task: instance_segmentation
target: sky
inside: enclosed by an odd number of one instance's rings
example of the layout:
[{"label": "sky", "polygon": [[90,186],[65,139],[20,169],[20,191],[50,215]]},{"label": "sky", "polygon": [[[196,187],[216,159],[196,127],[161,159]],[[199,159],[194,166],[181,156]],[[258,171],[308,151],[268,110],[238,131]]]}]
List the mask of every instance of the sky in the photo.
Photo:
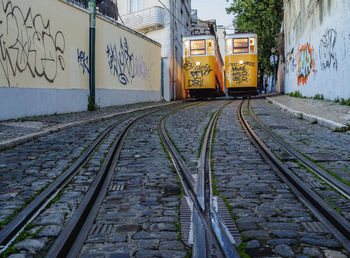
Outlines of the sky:
[{"label": "sky", "polygon": [[191,3],[191,9],[197,9],[198,11],[198,18],[204,20],[216,19],[216,25],[232,26],[232,20],[233,16],[231,13],[230,15],[226,14],[225,8],[230,6],[230,3],[225,0],[192,0]]}]

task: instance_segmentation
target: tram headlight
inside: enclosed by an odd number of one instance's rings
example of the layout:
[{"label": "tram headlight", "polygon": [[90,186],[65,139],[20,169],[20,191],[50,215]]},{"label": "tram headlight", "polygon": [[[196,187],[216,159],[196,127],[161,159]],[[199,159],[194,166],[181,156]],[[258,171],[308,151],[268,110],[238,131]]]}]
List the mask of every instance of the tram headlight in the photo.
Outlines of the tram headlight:
[{"label": "tram headlight", "polygon": [[197,67],[198,66],[201,64],[198,60],[196,63]]},{"label": "tram headlight", "polygon": [[240,60],[239,63],[240,64],[242,65],[244,62],[243,60]]}]

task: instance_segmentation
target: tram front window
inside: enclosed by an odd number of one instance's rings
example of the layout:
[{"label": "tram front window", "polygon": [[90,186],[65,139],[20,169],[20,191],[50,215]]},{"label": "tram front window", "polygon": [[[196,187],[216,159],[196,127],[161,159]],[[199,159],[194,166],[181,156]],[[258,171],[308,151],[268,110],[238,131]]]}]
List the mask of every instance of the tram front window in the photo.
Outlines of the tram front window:
[{"label": "tram front window", "polygon": [[191,40],[190,49],[191,47],[191,55],[205,55],[206,53],[206,51],[205,40]]},{"label": "tram front window", "polygon": [[234,38],[233,41],[233,47],[234,53],[249,53],[249,39],[247,38]]}]

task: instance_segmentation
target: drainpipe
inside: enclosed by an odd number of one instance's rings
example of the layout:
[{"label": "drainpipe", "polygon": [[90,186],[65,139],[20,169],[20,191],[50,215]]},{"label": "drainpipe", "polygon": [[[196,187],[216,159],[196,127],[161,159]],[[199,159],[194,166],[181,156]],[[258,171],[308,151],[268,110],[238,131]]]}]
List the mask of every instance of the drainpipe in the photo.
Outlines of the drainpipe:
[{"label": "drainpipe", "polygon": [[177,53],[175,52],[176,48],[175,49],[176,43],[175,41],[176,37],[175,33],[177,33],[177,31],[175,31],[176,27],[175,26],[176,20],[175,20],[177,16],[176,7],[176,0],[173,1],[173,6],[172,13],[174,14],[173,21],[173,56],[173,61],[172,59],[173,65],[173,70],[172,72],[173,76],[172,81],[173,79],[173,100],[176,100],[176,82],[175,65],[175,61],[176,55]]},{"label": "drainpipe", "polygon": [[96,14],[96,0],[89,0],[90,20],[89,44],[89,54],[90,58],[89,67],[90,72],[89,77],[89,88],[90,92],[88,109],[91,111],[91,110],[95,109],[95,34]]}]

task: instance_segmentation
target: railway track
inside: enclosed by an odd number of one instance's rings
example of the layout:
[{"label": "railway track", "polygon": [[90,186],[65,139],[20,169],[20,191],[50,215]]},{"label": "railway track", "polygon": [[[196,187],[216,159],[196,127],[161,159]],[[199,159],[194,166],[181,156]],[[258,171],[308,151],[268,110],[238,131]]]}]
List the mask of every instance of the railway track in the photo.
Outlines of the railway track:
[{"label": "railway track", "polygon": [[345,184],[333,176],[313,162],[304,155],[300,153],[289,145],[275,134],[266,126],[262,123],[260,119],[256,116],[253,110],[249,99],[248,104],[249,114],[266,134],[285,151],[292,156],[313,173],[315,174],[328,184],[331,186],[348,199],[350,199],[350,187]]},{"label": "railway track", "polygon": [[[72,165],[58,177],[20,212],[6,225],[0,230],[0,254],[7,249],[16,238],[25,228],[32,221],[47,208],[50,203],[69,183],[92,157],[101,144],[107,139],[113,130],[123,123],[123,121],[119,120],[108,127],[97,139],[95,139],[92,143]],[[131,120],[121,132],[112,147],[112,151],[107,156],[104,163],[94,181],[81,206],[78,208],[82,211],[82,216],[86,216],[86,209],[92,205],[91,202],[86,200],[90,198],[96,199],[98,190],[102,187],[102,182],[107,176],[106,171],[112,166],[112,156],[115,156],[121,143],[131,126],[138,120],[145,116],[155,112],[154,110],[147,113],[131,119]],[[78,218],[74,223],[78,222],[82,218]],[[82,206],[87,206],[84,208],[79,208]],[[131,118],[126,118],[124,122],[129,119]]]},{"label": "railway track", "polygon": [[134,124],[139,120],[157,111],[152,111],[134,118],[127,124],[114,142],[103,163],[96,177],[72,218],[64,228],[47,254],[47,257],[77,257],[94,221],[104,197],[111,179],[113,172],[117,164],[121,151],[123,143],[127,135],[133,124]]},{"label": "railway track", "polygon": [[165,121],[171,114],[164,116],[160,121],[158,125],[158,130],[162,141],[172,160],[186,195],[190,200],[193,205],[193,222],[192,220],[194,238],[192,250],[194,257],[239,257],[234,245],[235,241],[229,232],[215,208],[213,203],[214,199],[212,187],[210,154],[211,152],[211,146],[215,124],[222,110],[230,102],[228,102],[217,110],[210,120],[204,137],[200,156],[198,174],[197,180],[194,179],[185,162],[167,134],[165,126]]},{"label": "railway track", "polygon": [[[238,116],[245,131],[253,144],[261,155],[276,173],[291,189],[298,197],[313,213],[343,245],[346,250],[350,251],[350,223],[330,206],[326,201],[321,198],[312,190],[298,177],[281,161],[274,154],[265,144],[252,129],[244,115],[244,99],[240,104],[238,110]],[[324,171],[308,160],[285,143],[271,132],[258,120],[256,122],[261,126],[265,133],[269,136],[286,151],[292,155],[304,165],[322,178],[345,196],[348,196],[349,191],[348,187],[336,179],[331,177]],[[256,118],[250,106],[249,110],[254,119]]]}]

